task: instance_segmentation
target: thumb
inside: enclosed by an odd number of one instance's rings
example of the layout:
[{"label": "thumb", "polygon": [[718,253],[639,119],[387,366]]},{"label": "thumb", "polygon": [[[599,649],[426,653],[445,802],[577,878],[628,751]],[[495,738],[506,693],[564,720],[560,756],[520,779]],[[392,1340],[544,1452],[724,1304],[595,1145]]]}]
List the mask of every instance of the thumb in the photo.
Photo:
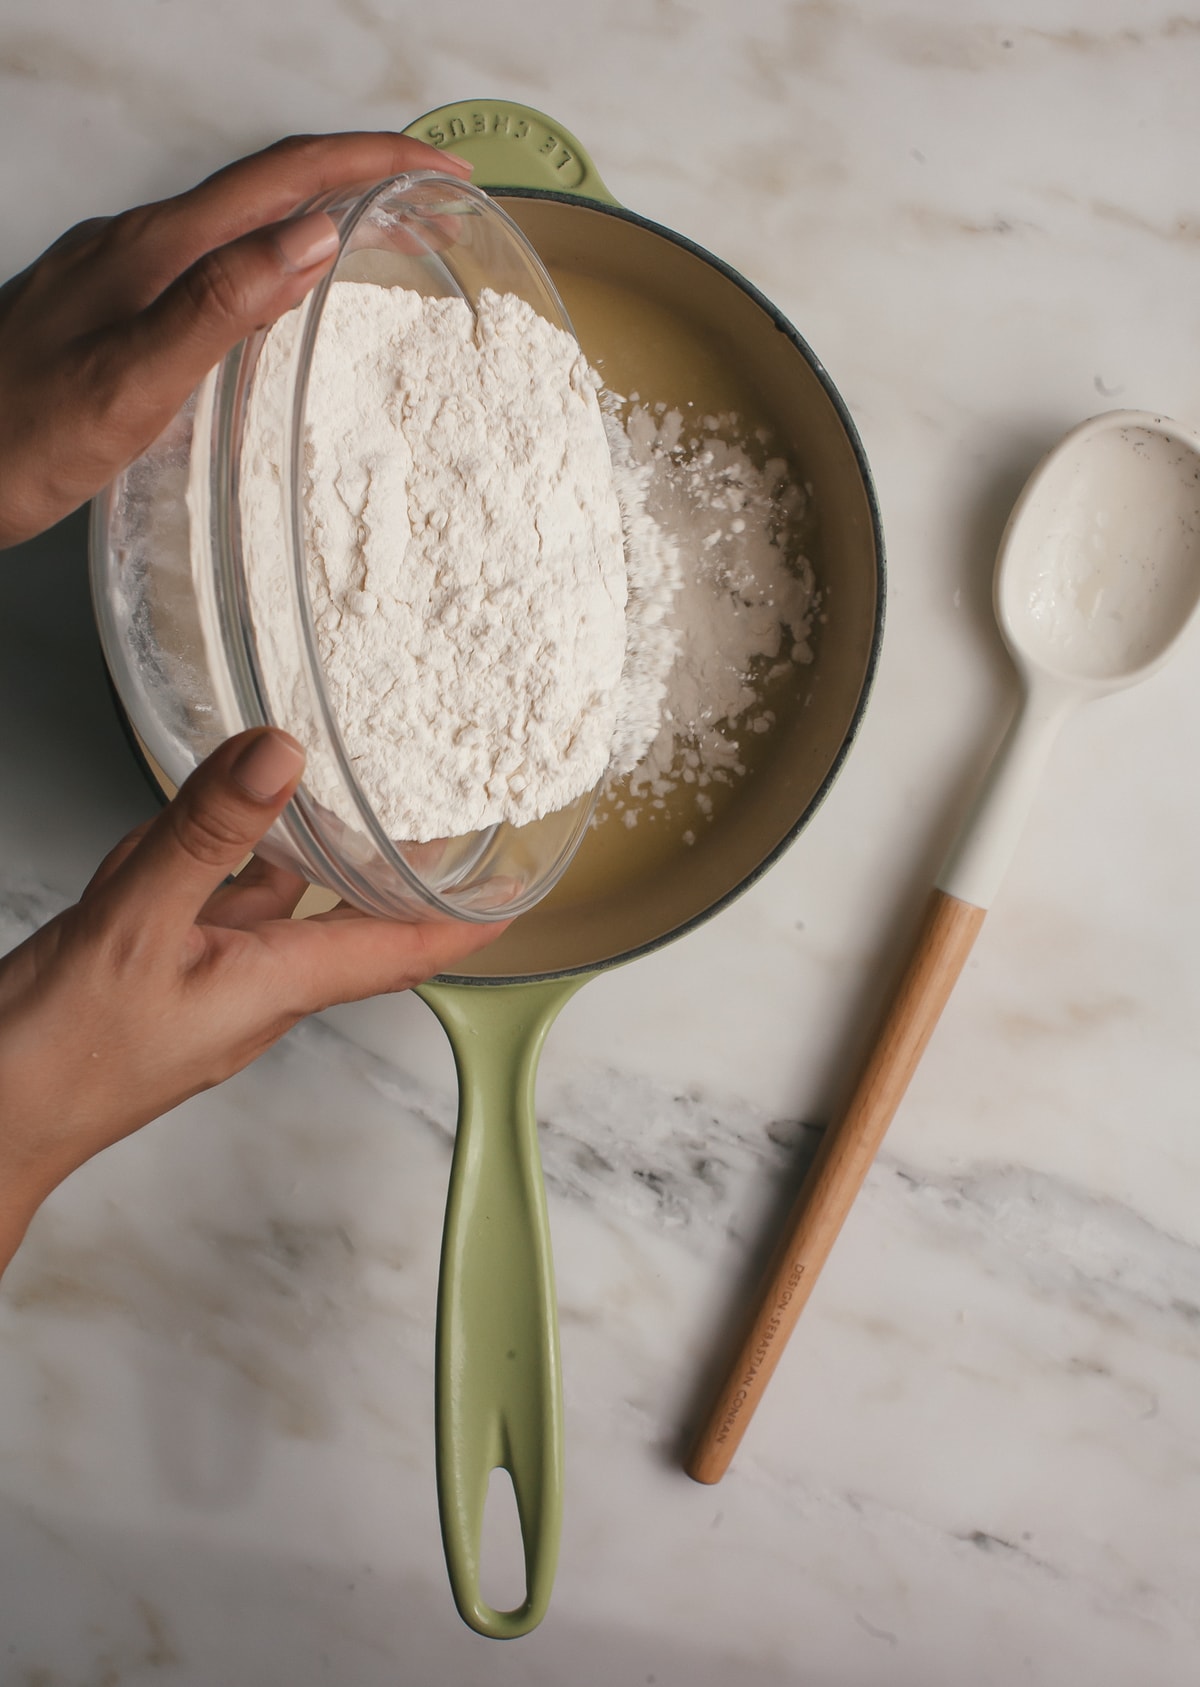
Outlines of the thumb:
[{"label": "thumb", "polygon": [[317,212],[264,227],[207,252],[186,270],[147,307],[115,333],[123,343],[115,349],[118,362],[138,371],[137,390],[151,398],[156,414],[143,422],[166,424],[205,375],[241,340],[271,323],[302,300],[337,254],[337,229],[327,214]]},{"label": "thumb", "polygon": [[300,745],[286,733],[267,728],[236,735],[212,754],[192,775],[130,853],[101,886],[100,894],[122,903],[136,901],[139,922],[149,913],[173,926],[191,926],[211,894],[245,859],[282,811],[298,785],[306,757]]}]

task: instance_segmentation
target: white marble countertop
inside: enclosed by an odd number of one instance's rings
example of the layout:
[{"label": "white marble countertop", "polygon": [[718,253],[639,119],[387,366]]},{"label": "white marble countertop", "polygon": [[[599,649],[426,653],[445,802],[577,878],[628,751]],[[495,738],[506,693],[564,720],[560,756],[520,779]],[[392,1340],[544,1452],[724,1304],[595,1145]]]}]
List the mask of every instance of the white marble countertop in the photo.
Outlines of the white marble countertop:
[{"label": "white marble countertop", "polygon": [[[454,1107],[452,1063],[438,1027],[415,998],[367,1003],[302,1028],[253,1069],[84,1168],[43,1209],[0,1294],[0,1682],[29,1687],[687,1684],[1194,1683],[1200,1666],[1200,969],[1198,645],[1147,686],[1080,716],[1061,741],[1012,872],[874,1171],[726,1482],[700,1489],[678,1470],[677,1437],[794,1173],[807,1121],[826,1121],[1012,691],[988,609],[991,560],[1007,506],[1039,453],[1075,421],[1119,404],[1200,422],[1200,15],[1149,0],[806,0],[588,0],[551,4],[130,0],[9,0],[0,27],[0,273],[12,273],[74,219],[180,188],[219,163],[292,129],[402,125],[438,103],[488,92],[545,109],[584,139],[617,197],[742,269],[789,315],[825,362],[859,425],[877,481],[889,550],[889,620],[876,687],[857,746],[816,820],[762,883],[703,930],[582,990],[550,1037],[540,1090],[566,1388],[567,1490],[562,1556],[550,1616],[530,1638],[500,1647],[465,1630],[451,1605],[438,1538],[432,1452],[433,1306]],[[102,852],[151,806],[108,709],[83,579],[84,523],[78,518],[0,565],[0,914],[10,939],[78,892]]]}]

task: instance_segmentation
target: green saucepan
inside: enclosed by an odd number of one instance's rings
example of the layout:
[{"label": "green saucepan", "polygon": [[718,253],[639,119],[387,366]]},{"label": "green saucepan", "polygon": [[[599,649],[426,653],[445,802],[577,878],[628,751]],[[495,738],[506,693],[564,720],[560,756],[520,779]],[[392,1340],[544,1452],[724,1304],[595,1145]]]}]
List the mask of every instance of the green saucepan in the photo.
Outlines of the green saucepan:
[{"label": "green saucepan", "polygon": [[[454,1597],[465,1622],[482,1634],[510,1638],[534,1628],[549,1606],[561,1530],[563,1447],[561,1382],[554,1280],[534,1102],[536,1068],[545,1036],[559,1010],[591,975],[655,949],[714,914],[767,869],[808,821],[838,772],[861,717],[881,639],[884,590],[883,542],[869,469],[850,416],[822,366],[788,321],[742,277],[689,241],[617,205],[584,149],[567,130],[530,108],[487,99],[440,107],[406,132],[470,159],[476,184],[488,189],[529,238],[562,295],[583,347],[611,390],[703,414],[737,413],[748,431],[768,429],[772,451],[790,458],[812,490],[817,535],[810,549],[826,611],[811,666],[797,668],[793,692],[771,703],[777,720],[722,810],[700,824],[692,796],[632,827],[615,821],[595,827],[555,890],[458,976],[438,980],[419,991],[449,1036],[459,1074],[460,1103],[446,1217],[438,1300],[436,1378],[437,1475],[443,1540]],[[526,1596],[520,1608],[502,1613],[483,1602],[479,1586],[480,1539],[490,1475],[499,1466],[511,1475],[525,1548]]]},{"label": "green saucepan", "polygon": [[[483,1635],[507,1639],[526,1633],[543,1618],[550,1600],[561,1534],[563,1471],[562,1393],[552,1255],[535,1117],[535,1075],[544,1038],[562,1006],[592,975],[655,949],[710,917],[762,875],[810,819],[839,770],[862,716],[882,636],[884,547],[868,464],[847,410],[821,365],[790,323],[742,277],[693,243],[617,205],[581,145],[561,126],[527,107],[484,99],[440,108],[411,125],[409,133],[471,159],[476,184],[488,189],[531,240],[565,301],[583,347],[611,390],[702,415],[737,413],[747,434],[766,429],[772,454],[786,457],[813,490],[814,528],[808,548],[825,609],[811,662],[771,694],[772,728],[755,740],[746,775],[704,816],[688,786],[643,813],[626,791],[625,825],[604,810],[555,890],[458,975],[439,979],[419,990],[449,1036],[458,1072],[460,1098],[438,1290],[436,1372],[436,1463],[442,1535],[454,1599],[465,1622]],[[496,1611],[480,1595],[480,1544],[490,1477],[500,1467],[512,1477],[524,1549],[526,1596],[516,1610]],[[172,788],[138,743],[143,761],[165,794]]]}]

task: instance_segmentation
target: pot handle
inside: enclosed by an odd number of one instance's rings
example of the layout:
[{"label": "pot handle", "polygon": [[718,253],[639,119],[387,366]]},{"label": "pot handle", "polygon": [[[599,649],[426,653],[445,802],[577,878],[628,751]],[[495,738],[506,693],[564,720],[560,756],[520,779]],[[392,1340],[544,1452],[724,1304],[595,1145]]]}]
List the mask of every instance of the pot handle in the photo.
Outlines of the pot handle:
[{"label": "pot handle", "polygon": [[[584,977],[527,984],[485,987],[433,983],[417,990],[441,1022],[452,1046],[459,1079],[459,1113],[449,1188],[438,1290],[435,1399],[437,1484],[441,1528],[452,1594],[463,1621],[483,1636],[512,1639],[533,1629],[546,1613],[555,1575],[561,1530],[563,1470],[562,1393],[552,1256],[534,1101],[537,1063],[548,1028]],[[511,1475],[524,1550],[526,1597],[518,1608],[499,1612],[483,1600],[480,1590],[480,1545],[489,1478],[498,1466]]]},{"label": "pot handle", "polygon": [[463,156],[474,165],[472,184],[483,189],[532,188],[567,194],[611,206],[619,204],[603,182],[588,152],[568,130],[533,108],[485,98],[442,106],[411,123],[402,133]]}]

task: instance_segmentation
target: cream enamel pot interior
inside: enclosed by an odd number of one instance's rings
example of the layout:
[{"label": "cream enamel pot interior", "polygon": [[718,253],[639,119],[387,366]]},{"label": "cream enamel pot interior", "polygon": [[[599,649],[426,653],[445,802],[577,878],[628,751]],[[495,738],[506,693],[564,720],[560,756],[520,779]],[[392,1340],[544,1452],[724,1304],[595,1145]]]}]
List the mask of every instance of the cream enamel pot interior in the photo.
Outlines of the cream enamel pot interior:
[{"label": "cream enamel pot interior", "polygon": [[[583,148],[567,131],[530,109],[487,99],[440,108],[406,131],[472,160],[475,184],[488,189],[529,238],[558,288],[585,351],[612,390],[702,413],[738,413],[746,430],[769,429],[772,453],[787,457],[813,489],[815,528],[809,551],[823,599],[814,659],[770,699],[775,725],[756,742],[749,770],[707,821],[686,794],[633,827],[612,821],[592,829],[558,886],[460,974],[420,989],[449,1036],[459,1076],[460,1100],[439,1281],[436,1368],[436,1463],[442,1534],[453,1595],[463,1619],[480,1634],[509,1639],[535,1627],[549,1606],[561,1533],[563,1462],[562,1397],[553,1268],[534,1107],[535,1072],[543,1041],[559,1009],[591,975],[655,949],[713,915],[763,874],[811,818],[841,767],[864,710],[883,632],[884,545],[870,472],[853,423],[824,369],[788,321],[744,279],[695,244],[615,204]],[[480,1595],[478,1556],[489,1478],[498,1466],[512,1476],[525,1557],[526,1597],[513,1611],[495,1611]]]}]

